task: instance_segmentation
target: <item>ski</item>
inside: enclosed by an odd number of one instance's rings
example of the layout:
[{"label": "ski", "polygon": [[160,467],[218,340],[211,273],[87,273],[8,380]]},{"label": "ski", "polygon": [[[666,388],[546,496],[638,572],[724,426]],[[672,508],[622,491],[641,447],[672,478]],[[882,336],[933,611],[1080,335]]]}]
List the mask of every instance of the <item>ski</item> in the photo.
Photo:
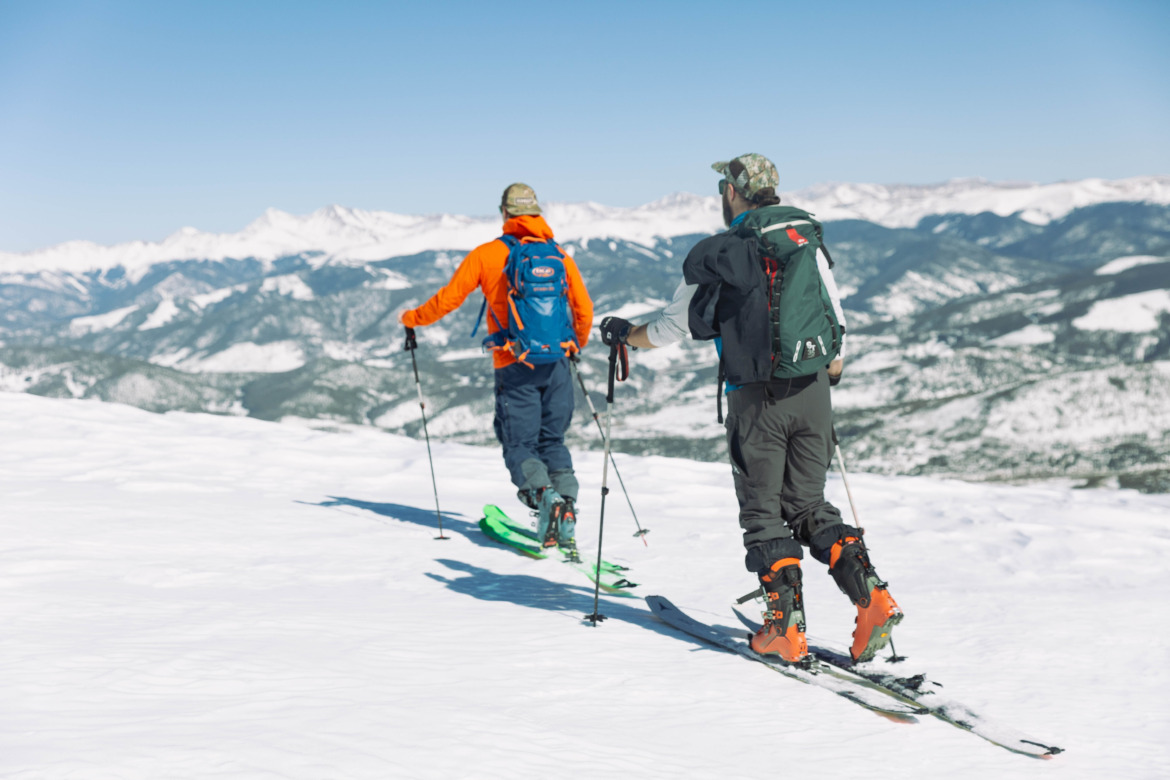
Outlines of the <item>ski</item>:
[{"label": "ski", "polygon": [[787,664],[780,660],[755,653],[748,644],[715,627],[700,622],[685,614],[663,596],[647,596],[646,601],[652,613],[665,623],[689,635],[753,661],[757,661],[787,677],[828,690],[854,703],[896,722],[913,723],[921,710],[919,706],[869,686],[864,685],[834,667],[814,662],[807,666]]},{"label": "ski", "polygon": [[[923,712],[1013,752],[1037,758],[1050,759],[1064,750],[1033,739],[1019,731],[993,723],[959,703],[942,697],[935,688],[942,686],[926,679],[924,674],[902,677],[870,668],[866,665],[854,665],[848,653],[809,643],[810,654],[818,661],[862,678],[870,685],[921,707]],[[761,626],[733,606],[733,611],[744,625],[754,633]]]},{"label": "ski", "polygon": [[[479,526],[486,536],[497,542],[510,547],[530,557],[537,559],[547,558],[552,549],[556,549],[565,563],[584,574],[593,582],[597,582],[597,566],[595,562],[589,563],[571,558],[570,553],[562,548],[545,548],[541,546],[535,532],[512,519],[497,506],[488,504],[483,508],[484,516],[479,522]],[[626,567],[602,560],[599,586],[608,593],[626,596],[634,596],[629,590],[638,586],[625,577]]]}]

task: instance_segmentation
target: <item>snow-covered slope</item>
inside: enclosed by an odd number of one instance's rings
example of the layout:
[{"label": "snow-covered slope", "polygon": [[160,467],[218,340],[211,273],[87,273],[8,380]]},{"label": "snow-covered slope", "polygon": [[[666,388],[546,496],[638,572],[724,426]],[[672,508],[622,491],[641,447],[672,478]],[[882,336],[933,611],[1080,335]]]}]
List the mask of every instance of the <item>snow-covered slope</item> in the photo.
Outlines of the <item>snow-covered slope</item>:
[{"label": "snow-covered slope", "polygon": [[[425,446],[416,441],[363,428],[335,434],[245,419],[174,413],[156,416],[124,406],[0,392],[0,556],[1,776],[12,780],[194,777],[237,778],[691,778],[793,776],[921,778],[1153,778],[1170,776],[1169,637],[1156,596],[1170,588],[1170,497],[1043,486],[1021,488],[854,474],[850,480],[876,561],[908,615],[896,637],[905,672],[927,669],[950,697],[1067,750],[1046,764],[1012,754],[935,720],[895,725],[829,694],[684,637],[652,619],[640,600],[602,596],[600,627],[582,625],[593,595],[580,575],[554,562],[529,560],[487,541],[475,525],[483,502],[519,512],[497,453],[436,441],[434,452],[448,541],[438,541]],[[729,601],[749,589],[727,465],[616,456],[650,535],[644,548],[620,499],[607,502],[605,557],[628,564],[641,592],[663,594],[704,621],[734,627]],[[806,562],[808,628],[816,638],[841,644],[852,630],[852,609],[817,563]],[[601,455],[576,453],[584,508],[578,534],[587,553],[595,551]],[[846,507],[842,483],[832,477],[828,497]]]},{"label": "snow-covered slope", "polygon": [[[442,249],[467,250],[498,235],[499,219],[453,215],[405,215],[331,206],[300,217],[271,208],[239,233],[213,235],[187,226],[160,242],[137,241],[108,247],[79,240],[25,253],[0,253],[0,272],[63,271],[77,272],[121,266],[137,275],[153,264],[172,260],[246,258],[268,261],[293,255],[316,254],[325,259],[361,262]],[[997,183],[976,179],[957,180],[938,185],[827,184],[783,195],[783,200],[814,212],[820,220],[862,219],[890,227],[913,227],[925,215],[954,213],[971,214],[990,212],[1003,216],[1018,213],[1029,222],[1041,225],[1083,206],[1114,201],[1170,203],[1170,176],[1148,176],[1114,181],[1095,179],[1051,184]],[[546,214],[562,242],[611,238],[646,244],[657,238],[715,232],[723,226],[718,198],[679,193],[636,208],[609,207],[594,203],[548,203]]]}]

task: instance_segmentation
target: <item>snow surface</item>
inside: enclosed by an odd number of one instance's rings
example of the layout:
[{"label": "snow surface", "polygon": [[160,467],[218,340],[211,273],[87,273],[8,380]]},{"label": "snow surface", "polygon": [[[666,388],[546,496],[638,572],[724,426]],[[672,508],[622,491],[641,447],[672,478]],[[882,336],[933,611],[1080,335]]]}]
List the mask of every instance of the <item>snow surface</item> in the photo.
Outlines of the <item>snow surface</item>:
[{"label": "snow surface", "polygon": [[[135,241],[106,247],[89,241],[74,241],[23,253],[0,252],[0,272],[61,270],[76,272],[122,266],[136,279],[151,265],[169,260],[247,258],[269,261],[302,253],[318,263],[341,261],[363,262],[433,250],[468,250],[499,235],[499,218],[452,215],[404,215],[331,205],[301,217],[271,208],[237,234],[212,234],[186,226],[160,242]],[[954,213],[972,214],[991,212],[1004,216],[1017,213],[1029,221],[1042,225],[1079,207],[1105,202],[1133,202],[1170,203],[1170,176],[1149,176],[1110,181],[1097,179],[1049,184],[989,182],[981,179],[964,179],[933,185],[825,184],[782,195],[783,201],[814,212],[819,220],[863,219],[890,227],[913,227],[926,215]],[[594,238],[620,239],[649,246],[658,238],[715,232],[723,228],[719,197],[678,193],[635,208],[610,207],[595,203],[547,203],[544,212],[559,241],[585,243]]]},{"label": "snow surface", "polygon": [[192,296],[189,300],[196,306],[201,309],[206,308],[227,299],[237,292],[242,292],[247,289],[247,284],[240,284],[234,286],[217,289],[210,292]]},{"label": "snow surface", "polygon": [[[911,658],[899,671],[929,670],[952,699],[1068,750],[1048,763],[1017,756],[931,718],[912,725],[892,724],[848,702],[687,638],[652,619],[641,600],[601,596],[602,625],[592,629],[580,619],[594,606],[587,580],[555,561],[532,561],[488,541],[474,524],[485,501],[522,517],[497,451],[432,441],[448,541],[438,541],[425,444],[361,427],[332,433],[256,420],[180,413],[157,415],[113,404],[0,393],[0,493],[4,498],[0,576],[1,776],[14,780],[49,778],[690,778],[794,776],[918,778],[1154,778],[1170,776],[1170,637],[1163,595],[1170,586],[1170,497],[1053,486],[1012,487],[852,474],[850,479],[876,563],[908,615],[897,634],[897,649]],[[628,564],[641,592],[663,594],[701,620],[734,627],[728,602],[754,585],[744,570],[730,476],[725,465],[616,455],[649,536],[644,548],[615,485],[607,505],[605,558]],[[852,609],[817,563],[806,560],[806,605],[811,635],[841,645],[852,630]],[[595,550],[601,455],[575,453],[582,486],[579,540],[588,554]],[[840,481],[833,476],[828,496],[848,512]]]},{"label": "snow surface", "polygon": [[370,289],[394,290],[407,289],[412,286],[410,281],[402,275],[385,269],[379,269],[382,274],[380,278],[369,281],[364,286]]},{"label": "snow surface", "polygon": [[1020,346],[1028,346],[1051,343],[1055,340],[1055,333],[1053,329],[1037,324],[1030,324],[1018,330],[1010,332],[989,341],[990,344],[1007,347]]},{"label": "snow surface", "polygon": [[1147,176],[1116,180],[1091,179],[1043,184],[1024,182],[989,182],[980,178],[958,179],[938,185],[823,184],[795,193],[789,202],[816,204],[809,208],[821,220],[862,219],[891,227],[915,227],[924,216],[939,214],[975,214],[989,212],[1002,216],[1020,214],[1022,219],[1042,226],[1078,208],[1108,202],[1133,202],[1170,203],[1170,176]]},{"label": "snow surface", "polygon": [[176,364],[181,370],[191,372],[229,373],[236,372],[258,372],[277,373],[295,370],[305,364],[305,356],[299,344],[291,340],[258,344],[251,342],[238,342],[219,352],[204,357],[187,357]]},{"label": "snow surface", "polygon": [[598,325],[605,318],[611,316],[629,319],[660,311],[670,302],[664,299],[651,298],[644,301],[635,301],[627,303],[615,309],[602,312],[594,311],[593,325]]},{"label": "snow surface", "polygon": [[139,326],[138,330],[143,331],[160,328],[170,322],[180,311],[173,298],[165,298],[157,304],[157,305],[144,322]]},{"label": "snow surface", "polygon": [[275,292],[280,295],[303,301],[314,300],[316,296],[305,281],[295,274],[289,274],[265,278],[260,290],[267,292]]},{"label": "snow surface", "polygon": [[70,322],[70,329],[73,335],[82,335],[115,327],[129,315],[138,309],[139,305],[135,304],[96,315],[73,318]]},{"label": "snow surface", "polygon": [[445,351],[437,360],[442,363],[452,362],[470,359],[481,359],[490,357],[490,353],[486,353],[482,347],[475,348],[459,349]]},{"label": "snow surface", "polygon": [[1170,258],[1144,255],[1119,257],[1098,268],[1095,272],[1096,275],[1108,275],[1117,274],[1135,267],[1151,264],[1170,262]]},{"label": "snow surface", "polygon": [[1158,320],[1161,315],[1170,311],[1170,289],[1156,289],[1130,295],[1095,302],[1085,315],[1072,321],[1072,325],[1080,330],[1093,331],[1105,330],[1109,331],[1138,333],[1152,331],[1158,328]]}]

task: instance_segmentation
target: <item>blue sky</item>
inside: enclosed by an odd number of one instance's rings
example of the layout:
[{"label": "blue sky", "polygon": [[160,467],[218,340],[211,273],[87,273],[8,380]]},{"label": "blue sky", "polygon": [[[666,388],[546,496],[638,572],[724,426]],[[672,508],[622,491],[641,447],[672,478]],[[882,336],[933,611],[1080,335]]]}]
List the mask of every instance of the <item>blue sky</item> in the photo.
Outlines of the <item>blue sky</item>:
[{"label": "blue sky", "polygon": [[826,182],[931,183],[964,176],[1035,181],[1170,173],[1170,2],[750,2],[409,3],[0,2],[0,250],[22,251],[72,239],[99,241],[157,240],[186,225],[217,232],[237,231],[270,206],[301,214],[329,204],[412,213],[492,214],[504,185],[518,179],[532,184],[542,199],[638,205],[677,191],[715,192],[710,162],[752,150],[776,160],[785,190]]}]

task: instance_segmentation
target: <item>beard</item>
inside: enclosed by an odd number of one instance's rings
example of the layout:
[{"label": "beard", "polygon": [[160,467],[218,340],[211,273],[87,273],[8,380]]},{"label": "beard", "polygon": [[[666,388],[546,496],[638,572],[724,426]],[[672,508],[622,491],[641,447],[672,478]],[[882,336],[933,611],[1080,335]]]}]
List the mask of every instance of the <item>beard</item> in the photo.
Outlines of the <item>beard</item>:
[{"label": "beard", "polygon": [[723,219],[726,227],[730,227],[733,218],[731,208],[729,196],[730,189],[725,189],[722,195],[722,209]]}]

